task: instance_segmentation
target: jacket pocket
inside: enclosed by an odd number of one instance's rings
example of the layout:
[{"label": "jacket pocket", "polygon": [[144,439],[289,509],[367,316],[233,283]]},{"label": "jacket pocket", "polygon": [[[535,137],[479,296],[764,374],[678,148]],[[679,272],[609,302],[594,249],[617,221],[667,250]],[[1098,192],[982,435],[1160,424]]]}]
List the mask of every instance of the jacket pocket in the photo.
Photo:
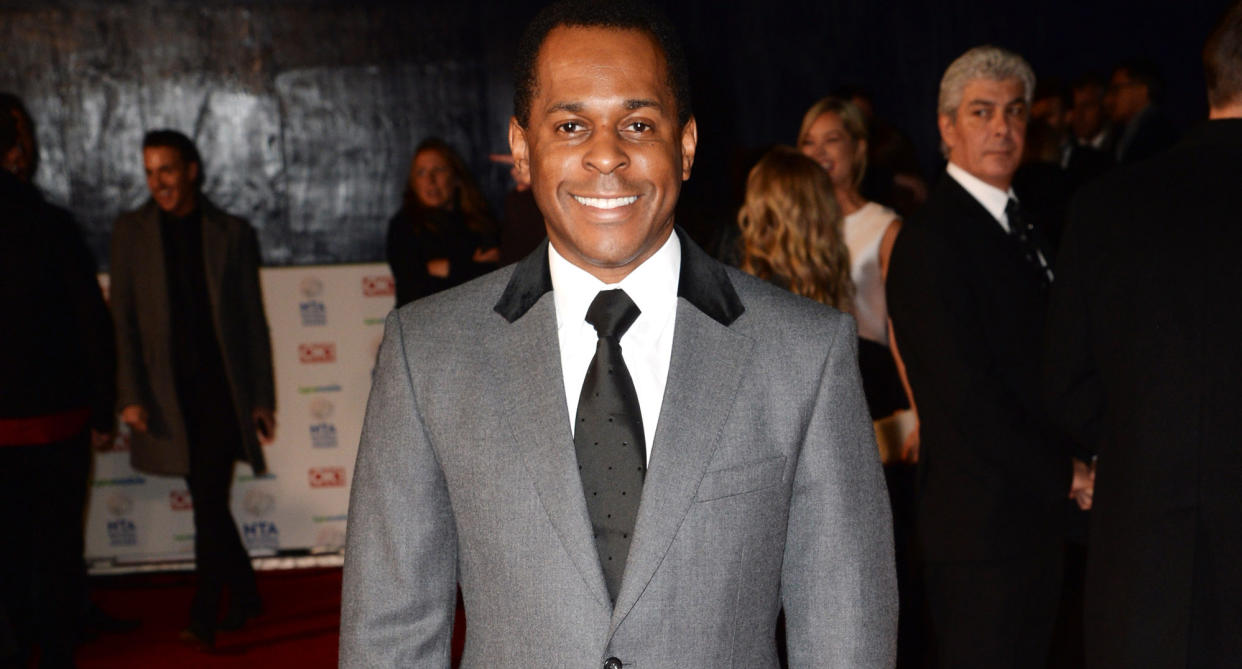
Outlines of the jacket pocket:
[{"label": "jacket pocket", "polygon": [[699,486],[695,501],[703,502],[746,493],[774,486],[781,482],[786,459],[784,454],[727,468],[707,472]]}]

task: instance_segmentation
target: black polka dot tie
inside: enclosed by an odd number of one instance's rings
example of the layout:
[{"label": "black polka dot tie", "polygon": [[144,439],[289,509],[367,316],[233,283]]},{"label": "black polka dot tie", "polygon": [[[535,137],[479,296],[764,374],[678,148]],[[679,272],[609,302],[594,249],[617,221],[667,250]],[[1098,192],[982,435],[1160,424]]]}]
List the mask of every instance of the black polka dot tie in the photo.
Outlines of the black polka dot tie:
[{"label": "black polka dot tie", "polygon": [[578,403],[574,443],[588,511],[593,527],[599,557],[610,596],[614,601],[618,593],[636,520],[645,474],[645,440],[638,399],[621,351],[620,339],[641,312],[622,289],[600,291],[586,312],[586,321],[594,326],[598,335],[597,349],[586,375]]}]

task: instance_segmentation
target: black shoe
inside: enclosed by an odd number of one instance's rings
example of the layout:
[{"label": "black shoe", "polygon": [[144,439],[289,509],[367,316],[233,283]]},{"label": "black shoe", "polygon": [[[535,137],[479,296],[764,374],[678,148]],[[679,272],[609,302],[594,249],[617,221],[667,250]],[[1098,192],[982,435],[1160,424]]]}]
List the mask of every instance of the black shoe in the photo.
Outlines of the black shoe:
[{"label": "black shoe", "polygon": [[232,631],[240,629],[251,619],[259,617],[263,612],[263,608],[262,603],[258,601],[229,607],[224,617],[217,625],[217,629],[228,631]]},{"label": "black shoe", "polygon": [[183,629],[178,635],[180,640],[196,647],[200,650],[209,651],[213,650],[215,645],[215,630],[207,626],[197,622],[192,621],[187,628]]}]

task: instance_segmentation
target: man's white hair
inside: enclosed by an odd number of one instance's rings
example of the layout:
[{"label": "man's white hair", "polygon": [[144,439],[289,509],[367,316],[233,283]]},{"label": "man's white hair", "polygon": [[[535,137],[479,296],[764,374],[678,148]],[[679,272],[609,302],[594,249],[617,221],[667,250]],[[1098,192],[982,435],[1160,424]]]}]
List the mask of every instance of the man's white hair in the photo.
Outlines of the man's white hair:
[{"label": "man's white hair", "polygon": [[1000,81],[1016,78],[1022,83],[1024,90],[1024,97],[1028,104],[1032,101],[1035,85],[1035,75],[1029,64],[1018,54],[996,46],[986,45],[972,48],[953,61],[946,70],[940,84],[938,104],[938,113],[943,116],[954,116],[961,103],[964,89],[970,81],[981,78]]}]

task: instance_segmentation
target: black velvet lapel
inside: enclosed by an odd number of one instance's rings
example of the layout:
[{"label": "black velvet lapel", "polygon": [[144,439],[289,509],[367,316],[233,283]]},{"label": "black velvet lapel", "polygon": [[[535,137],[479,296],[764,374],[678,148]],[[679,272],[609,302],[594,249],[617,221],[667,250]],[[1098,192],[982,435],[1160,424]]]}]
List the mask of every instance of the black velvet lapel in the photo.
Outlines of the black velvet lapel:
[{"label": "black velvet lapel", "polygon": [[504,292],[493,309],[511,323],[519,318],[536,303],[543,294],[552,290],[552,284],[548,262],[547,242],[546,238],[534,251],[517,263]]},{"label": "black velvet lapel", "polygon": [[[702,312],[723,325],[728,326],[740,316],[745,310],[728,277],[723,265],[711,258],[680,229],[676,228],[682,250],[682,258],[677,296],[684,298]],[[547,292],[553,290],[547,258],[547,243],[546,239],[535,251],[517,263],[504,292],[493,309],[511,323],[522,316]]]},{"label": "black velvet lapel", "polygon": [[701,311],[724,326],[730,325],[746,310],[737,294],[722,264],[709,256],[678,227],[676,231],[681,242],[682,254],[678,291],[678,296],[684,298]]}]

